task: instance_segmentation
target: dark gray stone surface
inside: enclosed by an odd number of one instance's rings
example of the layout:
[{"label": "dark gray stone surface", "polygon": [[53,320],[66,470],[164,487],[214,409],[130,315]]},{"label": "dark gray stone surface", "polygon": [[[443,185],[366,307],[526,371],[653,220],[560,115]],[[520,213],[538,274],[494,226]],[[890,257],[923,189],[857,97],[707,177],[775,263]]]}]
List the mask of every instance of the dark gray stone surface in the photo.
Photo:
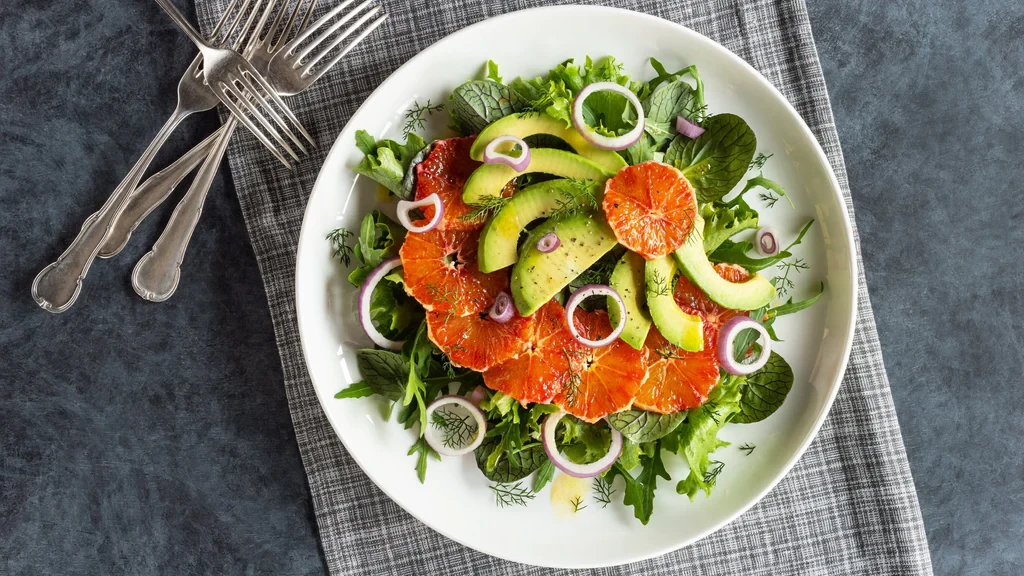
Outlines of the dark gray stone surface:
[{"label": "dark gray stone surface", "polygon": [[[0,574],[320,574],[323,570],[307,488],[290,423],[264,292],[228,176],[217,181],[190,249],[179,294],[163,305],[145,304],[132,293],[127,275],[167,217],[169,205],[148,220],[124,254],[94,266],[77,307],[60,317],[42,313],[28,297],[32,277],[72,239],[75,227],[106,198],[169,113],[176,77],[147,75],[149,69],[182,70],[194,52],[150,1],[76,0],[0,4],[0,477]],[[811,15],[853,186],[867,273],[896,404],[920,497],[937,574],[1018,574],[1024,563],[1024,423],[1021,378],[1024,302],[1019,247],[1024,241],[1024,207],[1020,204],[1024,140],[1024,6],[1015,0],[961,3],[810,0]],[[208,114],[187,123],[162,155],[172,159],[211,130],[217,119]],[[38,70],[62,75],[59,80],[38,81]]]}]

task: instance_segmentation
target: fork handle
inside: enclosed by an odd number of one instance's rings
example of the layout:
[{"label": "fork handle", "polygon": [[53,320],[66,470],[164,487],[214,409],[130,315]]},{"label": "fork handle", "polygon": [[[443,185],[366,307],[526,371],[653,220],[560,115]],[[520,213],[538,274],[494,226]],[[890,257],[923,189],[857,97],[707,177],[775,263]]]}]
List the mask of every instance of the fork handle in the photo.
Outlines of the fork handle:
[{"label": "fork handle", "polygon": [[117,216],[123,208],[131,191],[135,189],[156,154],[174,130],[190,113],[177,108],[154,138],[133,167],[98,211],[86,219],[79,233],[62,255],[56,261],[45,268],[35,277],[31,289],[33,299],[45,310],[58,314],[68,309],[78,297],[84,279],[105,237]]},{"label": "fork handle", "polygon": [[209,47],[199,33],[173,3],[172,0],[156,0],[157,3],[186,34],[201,51],[205,50]]},{"label": "fork handle", "polygon": [[199,220],[207,194],[221,162],[228,143],[238,123],[233,115],[224,125],[219,141],[215,145],[214,149],[206,159],[190,188],[174,210],[165,228],[149,252],[140,259],[132,273],[132,284],[134,289],[143,299],[154,302],[163,302],[173,295],[179,283],[181,266],[188,243]]},{"label": "fork handle", "polygon": [[198,166],[210,154],[223,134],[224,124],[220,128],[173,163],[150,177],[145,181],[130,195],[126,205],[114,222],[98,254],[102,258],[109,258],[119,253],[126,245],[134,231],[148,215],[170,195],[182,180]]}]

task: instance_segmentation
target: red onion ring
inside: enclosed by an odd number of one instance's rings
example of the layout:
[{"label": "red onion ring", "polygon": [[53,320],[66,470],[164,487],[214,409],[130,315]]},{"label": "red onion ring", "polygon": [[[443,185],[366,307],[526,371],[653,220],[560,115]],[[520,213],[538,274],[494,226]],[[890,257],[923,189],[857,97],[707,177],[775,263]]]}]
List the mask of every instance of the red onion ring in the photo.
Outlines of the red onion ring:
[{"label": "red onion ring", "polygon": [[[771,351],[771,340],[767,331],[761,323],[748,316],[737,316],[725,323],[721,328],[718,346],[718,358],[724,370],[730,374],[741,376],[748,375],[762,368],[768,361]],[[761,353],[755,361],[749,364],[743,363],[734,357],[735,341],[740,332],[746,329],[755,329],[759,334],[758,341],[762,348]]]},{"label": "red onion ring", "polygon": [[478,386],[467,396],[467,400],[468,400],[475,405],[478,406],[485,400],[488,398],[488,394],[487,389],[483,386]]},{"label": "red onion ring", "polygon": [[691,139],[696,139],[705,132],[705,129],[690,121],[683,116],[678,116],[675,125],[677,132]]},{"label": "red onion ring", "polygon": [[[490,142],[485,148],[483,158],[484,164],[503,164],[512,168],[517,172],[523,172],[529,166],[531,158],[530,148],[524,140],[512,135],[501,135]],[[497,150],[498,146],[510,142],[520,145],[521,153],[517,158],[506,153],[502,153]]]},{"label": "red onion ring", "polygon": [[369,338],[378,346],[387,350],[397,351],[402,348],[403,342],[395,341],[387,339],[374,327],[372,322],[370,308],[373,291],[379,282],[393,269],[402,266],[401,258],[394,258],[384,262],[370,272],[360,288],[358,295],[358,315],[361,326]]},{"label": "red onion ring", "polygon": [[496,322],[503,324],[508,322],[514,317],[515,309],[512,299],[506,292],[500,292],[497,296],[489,311],[488,316]]},{"label": "red onion ring", "polygon": [[[626,320],[625,303],[617,291],[607,285],[585,285],[577,290],[571,295],[566,304],[566,318],[569,329],[575,340],[588,347],[599,348],[612,344],[620,335],[625,328]],[[608,336],[600,340],[590,340],[579,334],[574,321],[574,311],[583,300],[592,296],[606,296],[615,300],[618,306],[620,317],[616,326]]]},{"label": "red onion ring", "polygon": [[776,229],[770,226],[764,226],[757,230],[755,237],[755,248],[757,252],[764,256],[768,257],[777,255],[781,250],[778,239],[779,235]]},{"label": "red onion ring", "polygon": [[550,461],[561,471],[571,476],[579,478],[588,478],[596,476],[608,470],[616,461],[621,454],[623,443],[622,434],[618,431],[611,427],[611,441],[608,452],[598,460],[589,464],[576,464],[561,454],[558,449],[555,437],[556,428],[561,419],[569,414],[561,411],[547,417],[542,428],[542,443],[546,454]]},{"label": "red onion ring", "polygon": [[[427,443],[442,456],[461,456],[472,452],[482,443],[487,430],[487,422],[486,417],[482,410],[465,397],[455,395],[441,396],[426,407],[426,419],[428,424],[424,436]],[[431,417],[436,409],[449,404],[454,404],[466,410],[476,422],[477,426],[476,435],[472,442],[458,448],[445,445],[443,438],[438,437],[438,426],[431,426]]]},{"label": "red onion ring", "polygon": [[[397,207],[397,215],[400,222],[408,231],[416,233],[421,233],[430,231],[437,227],[441,221],[444,213],[443,203],[437,193],[433,193],[418,201],[399,201]],[[414,225],[410,218],[409,213],[414,209],[421,208],[430,205],[434,205],[435,209],[433,218],[425,225],[419,226]]]},{"label": "red onion ring", "polygon": [[[626,149],[638,142],[643,134],[645,125],[645,119],[643,107],[636,95],[626,87],[613,82],[597,82],[585,86],[579,93],[574,100],[572,108],[572,119],[574,127],[589,142],[600,149],[617,151]],[[598,91],[611,91],[626,97],[634,107],[638,116],[636,126],[625,135],[614,137],[606,136],[598,133],[586,123],[583,114],[583,104],[587,97]]]},{"label": "red onion ring", "polygon": [[557,249],[561,244],[560,239],[555,232],[550,232],[543,235],[536,243],[536,248],[543,253],[550,253]]}]

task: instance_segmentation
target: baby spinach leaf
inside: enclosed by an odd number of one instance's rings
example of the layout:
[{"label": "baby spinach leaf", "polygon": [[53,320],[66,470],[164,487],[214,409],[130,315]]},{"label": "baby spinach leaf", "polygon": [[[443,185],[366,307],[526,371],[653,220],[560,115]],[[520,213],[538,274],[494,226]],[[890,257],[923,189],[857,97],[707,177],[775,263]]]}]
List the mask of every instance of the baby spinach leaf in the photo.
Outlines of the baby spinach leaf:
[{"label": "baby spinach leaf", "polygon": [[625,481],[625,487],[623,504],[634,507],[634,516],[645,525],[649,522],[653,509],[653,502],[655,495],[656,483],[659,476],[667,481],[671,479],[662,463],[660,442],[655,444],[653,452],[650,456],[644,455],[640,457],[641,470],[635,479],[621,464],[616,463],[609,472],[607,478],[609,482],[617,475],[621,475]]},{"label": "baby spinach leaf", "polygon": [[681,170],[695,188],[700,202],[710,202],[719,200],[730,192],[746,173],[756,148],[756,137],[744,120],[734,114],[720,114],[708,118],[703,125],[705,132],[695,140],[679,134],[671,143],[665,155],[665,161]]},{"label": "baby spinach leaf", "polygon": [[619,153],[628,164],[633,165],[652,160],[656,160],[659,153],[655,144],[655,138],[645,132],[635,144],[628,148],[619,152]]},{"label": "baby spinach leaf", "polygon": [[376,394],[374,390],[369,384],[364,381],[355,382],[335,394],[335,399],[356,398],[367,397]]},{"label": "baby spinach leaf", "polygon": [[736,234],[744,230],[757,228],[759,215],[741,198],[728,204],[715,202],[702,205],[700,209],[701,215],[704,221],[703,238],[705,252],[709,254],[713,252],[725,241]]},{"label": "baby spinach leaf", "polygon": [[493,467],[488,466],[489,457],[496,448],[497,444],[501,443],[502,439],[498,437],[491,437],[486,439],[474,452],[477,465],[486,478],[492,481],[503,483],[515,482],[524,478],[542,466],[548,460],[541,443],[533,443],[515,451],[506,451],[496,460]]},{"label": "baby spinach leaf", "polygon": [[402,183],[402,191],[398,196],[404,200],[410,200],[414,198],[416,185],[416,167],[426,159],[434,148],[435,141],[424,147],[412,157],[406,170]]},{"label": "baby spinach leaf", "polygon": [[745,383],[741,386],[742,392],[742,397],[739,404],[740,412],[733,417],[733,422],[746,423],[759,422],[774,413],[781,406],[791,389],[794,382],[794,375],[792,369],[784,359],[776,353],[772,352],[766,365],[759,370],[747,376]]},{"label": "baby spinach leaf", "polygon": [[811,297],[805,300],[797,302],[793,302],[792,296],[787,302],[769,310],[768,313],[770,319],[789,314],[795,313],[810,307],[823,295],[825,284],[822,282],[818,293]]},{"label": "baby spinach leaf", "polygon": [[540,492],[553,478],[555,470],[554,464],[550,460],[546,460],[537,471],[537,475],[535,476],[532,488],[532,492]]},{"label": "baby spinach leaf", "polygon": [[519,94],[502,84],[489,80],[474,80],[465,83],[457,88],[450,97],[447,108],[456,128],[465,135],[478,133],[489,124],[505,116],[521,110],[526,104]]},{"label": "baby spinach leaf", "polygon": [[621,433],[627,438],[637,444],[655,441],[667,435],[676,429],[686,416],[686,411],[669,414],[660,414],[636,409],[632,409],[612,414],[608,418],[610,425]]},{"label": "baby spinach leaf", "polygon": [[402,355],[391,351],[371,349],[363,349],[356,352],[358,367],[364,383],[371,388],[373,392],[391,401],[397,401],[403,398],[405,393],[404,384],[408,377],[409,371],[409,363]]},{"label": "baby spinach leaf", "polygon": [[415,134],[410,133],[404,145],[392,140],[384,140],[373,142],[373,137],[364,131],[360,130],[356,134],[356,145],[365,155],[363,159],[355,169],[356,173],[367,177],[378,182],[390,191],[403,199],[410,199],[405,193],[402,183],[406,173],[414,156],[426,146],[426,142]]},{"label": "baby spinach leaf", "polygon": [[651,94],[663,83],[672,81],[683,77],[689,74],[694,80],[696,85],[696,89],[694,93],[696,100],[696,108],[698,109],[704,106],[704,85],[702,80],[697,71],[696,65],[692,65],[673,73],[669,73],[661,62],[652,57],[650,63],[658,75],[643,86],[640,92],[646,97],[647,94]]}]

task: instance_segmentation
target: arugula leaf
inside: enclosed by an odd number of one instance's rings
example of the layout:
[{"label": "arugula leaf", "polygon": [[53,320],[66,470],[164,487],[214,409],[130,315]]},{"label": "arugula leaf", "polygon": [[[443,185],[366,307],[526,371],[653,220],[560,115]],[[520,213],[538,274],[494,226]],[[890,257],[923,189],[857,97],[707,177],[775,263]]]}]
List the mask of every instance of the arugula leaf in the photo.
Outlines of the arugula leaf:
[{"label": "arugula leaf", "polygon": [[338,399],[367,397],[377,393],[369,384],[364,381],[355,382],[335,394],[334,398]]},{"label": "arugula leaf", "polygon": [[403,406],[411,406],[415,400],[418,413],[421,437],[425,432],[428,423],[426,416],[426,405],[433,398],[426,398],[426,384],[419,374],[426,376],[428,363],[432,354],[433,344],[428,340],[426,322],[422,322],[413,339],[406,342],[402,353],[409,358],[409,369],[402,401]]},{"label": "arugula leaf", "polygon": [[539,468],[532,487],[532,492],[540,492],[553,478],[555,470],[554,464],[550,460],[546,460]]},{"label": "arugula leaf", "polygon": [[740,195],[741,196],[750,190],[757,187],[761,187],[776,193],[780,196],[786,198],[791,207],[795,209],[792,199],[787,195],[784,189],[781,185],[774,181],[764,177],[762,172],[757,176],[748,180]]},{"label": "arugula leaf", "polygon": [[620,432],[631,441],[638,444],[657,440],[667,435],[673,431],[682,423],[686,416],[686,411],[669,414],[660,414],[637,409],[631,409],[609,415],[608,420],[611,426]]},{"label": "arugula leaf", "polygon": [[514,452],[503,452],[492,467],[488,466],[489,457],[494,450],[496,445],[503,441],[498,437],[489,437],[474,452],[477,465],[486,478],[492,481],[502,483],[514,482],[523,478],[540,468],[547,459],[542,444],[538,443],[532,443]]},{"label": "arugula leaf", "polygon": [[489,124],[503,117],[523,109],[526,103],[518,94],[507,86],[490,80],[472,80],[457,87],[450,97],[447,109],[452,119],[455,128],[465,135],[478,133]]},{"label": "arugula leaf", "polygon": [[789,314],[795,313],[810,307],[822,296],[825,288],[824,282],[822,282],[818,293],[808,299],[794,303],[792,297],[785,303],[767,311],[770,320],[772,319]]},{"label": "arugula leaf", "polygon": [[359,287],[372,270],[378,266],[385,260],[395,257],[404,238],[405,230],[387,216],[377,210],[373,210],[362,219],[357,243],[354,248],[354,253],[362,265],[351,272],[348,279],[354,286]]},{"label": "arugula leaf", "polygon": [[681,170],[695,188],[700,202],[710,202],[719,200],[730,192],[742,178],[746,172],[756,149],[756,137],[744,120],[734,114],[718,114],[703,122],[704,133],[694,140],[679,134],[671,143],[665,155],[665,162]]},{"label": "arugula leaf", "polygon": [[607,477],[610,482],[616,474],[623,476],[626,484],[623,503],[634,507],[634,516],[645,525],[649,522],[653,509],[657,478],[660,477],[666,480],[671,480],[663,464],[661,456],[660,441],[655,443],[652,455],[645,455],[640,457],[641,471],[635,479],[621,464],[616,463],[609,472]]},{"label": "arugula leaf", "polygon": [[412,196],[407,196],[402,184],[406,172],[414,156],[426,146],[426,142],[415,134],[410,133],[405,144],[401,144],[392,140],[383,140],[372,143],[373,137],[363,130],[359,130],[356,134],[356,145],[366,155],[355,169],[356,173],[367,177],[378,182],[393,193],[403,199],[408,200]]},{"label": "arugula leaf", "polygon": [[425,478],[427,465],[427,458],[432,457],[436,460],[440,461],[440,455],[427,443],[425,438],[421,436],[414,443],[408,452],[408,455],[417,454],[417,459],[416,470],[418,478],[421,484],[425,482]]},{"label": "arugula leaf", "polygon": [[402,355],[391,351],[371,349],[363,349],[356,352],[357,364],[360,373],[364,378],[363,382],[377,394],[391,401],[397,401],[403,398],[405,394],[403,382],[407,380],[409,372],[409,363]]},{"label": "arugula leaf", "polygon": [[709,260],[716,263],[725,262],[739,265],[752,272],[758,271],[774,265],[792,256],[791,249],[801,243],[803,238],[814,222],[813,218],[803,227],[795,240],[777,255],[764,258],[754,258],[748,255],[749,251],[753,249],[753,244],[749,242],[733,242],[726,239],[715,251],[708,255]]},{"label": "arugula leaf", "polygon": [[712,253],[725,241],[736,234],[744,230],[757,228],[758,224],[759,214],[748,205],[741,197],[728,204],[717,202],[705,204],[700,207],[700,212],[704,222],[703,239],[705,253]]},{"label": "arugula leaf", "polygon": [[751,423],[763,420],[775,412],[781,406],[792,387],[794,380],[793,371],[786,361],[776,352],[772,352],[766,365],[759,370],[747,376],[745,382],[741,387],[742,395],[739,406],[740,412],[736,414],[732,421],[742,423]]},{"label": "arugula leaf", "polygon": [[674,435],[666,438],[666,448],[677,453],[686,460],[690,468],[687,478],[677,483],[677,493],[687,494],[692,501],[696,497],[697,491],[702,490],[709,496],[714,483],[714,475],[708,475],[710,460],[709,455],[719,447],[727,446],[729,443],[718,439],[719,430],[736,414],[740,411],[739,405],[741,397],[739,386],[741,379],[728,377],[714,388],[705,404],[689,411],[686,423],[680,427]]}]

